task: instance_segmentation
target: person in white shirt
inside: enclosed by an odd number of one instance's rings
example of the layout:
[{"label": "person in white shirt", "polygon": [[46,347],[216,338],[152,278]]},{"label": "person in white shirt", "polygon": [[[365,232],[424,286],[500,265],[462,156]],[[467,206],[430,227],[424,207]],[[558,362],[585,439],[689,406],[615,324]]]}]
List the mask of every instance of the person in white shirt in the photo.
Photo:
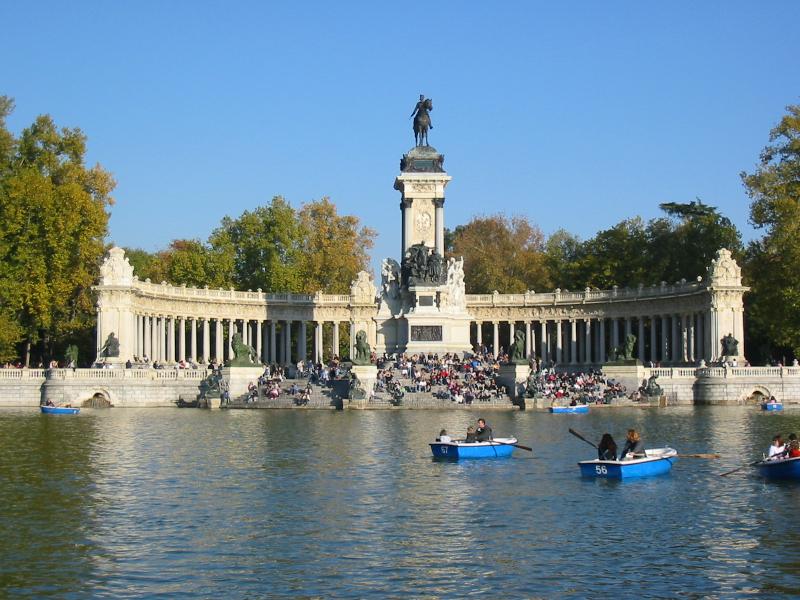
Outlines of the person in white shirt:
[{"label": "person in white shirt", "polygon": [[442,429],[440,432],[439,436],[437,437],[437,441],[443,443],[447,443],[451,442],[451,438],[447,433],[446,429]]},{"label": "person in white shirt", "polygon": [[781,457],[785,452],[786,448],[781,435],[779,434],[774,437],[771,445],[768,452],[768,457],[769,459]]}]

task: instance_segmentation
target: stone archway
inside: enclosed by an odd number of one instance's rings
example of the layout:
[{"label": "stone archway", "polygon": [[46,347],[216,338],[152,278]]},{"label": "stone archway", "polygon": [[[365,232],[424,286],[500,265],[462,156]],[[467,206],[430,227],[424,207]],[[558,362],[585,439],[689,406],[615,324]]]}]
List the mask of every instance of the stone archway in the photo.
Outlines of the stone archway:
[{"label": "stone archway", "polygon": [[745,404],[760,404],[767,401],[772,395],[769,389],[761,385],[757,385],[752,388],[752,390],[748,396],[745,396],[744,401]]},{"label": "stone archway", "polygon": [[84,408],[111,408],[113,405],[107,393],[107,392],[101,390],[95,391],[91,397],[83,401],[81,406]]}]

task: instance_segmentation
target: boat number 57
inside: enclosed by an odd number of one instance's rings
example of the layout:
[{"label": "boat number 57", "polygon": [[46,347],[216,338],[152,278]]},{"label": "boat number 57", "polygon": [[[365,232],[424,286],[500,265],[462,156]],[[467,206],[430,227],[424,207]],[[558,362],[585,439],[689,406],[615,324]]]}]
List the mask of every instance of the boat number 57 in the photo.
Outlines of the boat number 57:
[{"label": "boat number 57", "polygon": [[606,475],[607,473],[607,467],[604,465],[596,465],[596,473],[599,475]]}]

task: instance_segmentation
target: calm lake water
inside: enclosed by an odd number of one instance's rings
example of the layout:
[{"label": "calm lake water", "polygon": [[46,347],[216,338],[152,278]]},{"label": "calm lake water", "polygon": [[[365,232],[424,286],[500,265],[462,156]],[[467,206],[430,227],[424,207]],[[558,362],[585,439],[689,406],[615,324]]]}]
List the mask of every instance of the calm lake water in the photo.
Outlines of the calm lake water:
[{"label": "calm lake water", "polygon": [[[551,415],[539,412],[490,412],[485,415],[497,435],[514,434],[535,452],[516,451],[511,459],[435,463],[427,445],[442,426],[461,433],[478,413],[419,411],[206,411],[190,409],[82,410],[78,417],[46,416],[31,410],[0,410],[0,597],[61,598],[115,597],[224,598],[453,598],[461,596],[534,597],[739,597],[795,594],[800,587],[800,557],[796,551],[800,525],[800,486],[762,482],[746,470],[722,479],[718,474],[759,457],[775,433],[800,432],[800,409],[765,415],[753,407],[683,408],[598,410],[588,415]],[[621,443],[627,426],[641,428],[649,448],[669,444],[683,453],[719,452],[721,460],[683,459],[668,476],[621,483],[580,479],[576,460],[594,457],[594,449],[567,433],[570,426],[594,440],[607,430]]]}]

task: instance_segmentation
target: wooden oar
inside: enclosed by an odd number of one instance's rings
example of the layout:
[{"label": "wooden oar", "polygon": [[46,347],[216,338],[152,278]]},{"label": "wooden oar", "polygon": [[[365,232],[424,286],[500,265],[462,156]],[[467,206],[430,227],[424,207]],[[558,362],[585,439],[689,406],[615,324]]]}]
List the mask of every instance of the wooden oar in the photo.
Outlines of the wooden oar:
[{"label": "wooden oar", "polygon": [[697,453],[693,454],[678,454],[677,456],[680,458],[690,458],[711,459],[718,459],[721,457],[719,454],[711,453]]},{"label": "wooden oar", "polygon": [[744,465],[736,468],[722,474],[719,476],[723,477],[739,471],[746,468],[755,466],[756,464],[761,463],[763,459]]},{"label": "wooden oar", "polygon": [[492,438],[491,442],[501,445],[510,445],[527,451],[532,452],[532,448],[518,443],[515,443],[501,442],[497,440],[493,439]]},{"label": "wooden oar", "polygon": [[569,432],[576,437],[587,443],[597,449],[598,447],[597,445],[590,441],[580,434],[573,429],[569,427]]}]

